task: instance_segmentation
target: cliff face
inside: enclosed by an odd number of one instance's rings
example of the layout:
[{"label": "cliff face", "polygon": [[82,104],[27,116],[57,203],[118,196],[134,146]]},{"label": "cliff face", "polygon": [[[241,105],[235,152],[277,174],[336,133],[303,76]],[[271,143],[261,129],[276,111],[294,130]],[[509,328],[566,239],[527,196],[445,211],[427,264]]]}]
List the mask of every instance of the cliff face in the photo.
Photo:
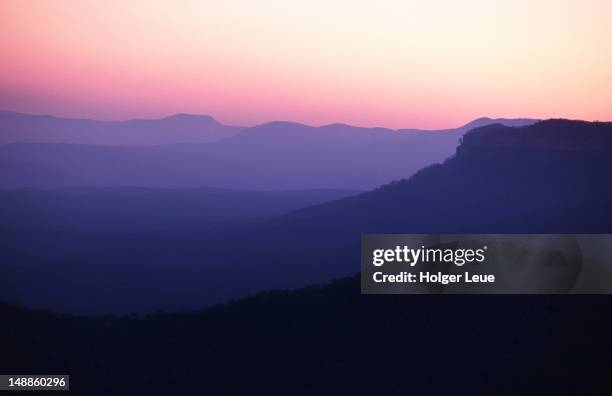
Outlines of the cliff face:
[{"label": "cliff face", "polygon": [[509,127],[498,124],[490,125],[474,129],[466,134],[457,150],[458,154],[470,154],[484,150],[539,150],[596,152],[605,151],[609,152],[612,148],[612,123],[563,120],[545,120],[526,127]]},{"label": "cliff face", "polygon": [[579,121],[548,120],[523,128],[512,128],[496,125],[476,129],[466,134],[454,157],[444,165],[464,175],[463,180],[482,200],[488,196],[493,197],[505,201],[514,200],[509,206],[528,208],[532,206],[546,208],[561,207],[567,205],[603,204],[612,202],[612,188],[607,181],[612,172],[612,123],[591,123]]}]

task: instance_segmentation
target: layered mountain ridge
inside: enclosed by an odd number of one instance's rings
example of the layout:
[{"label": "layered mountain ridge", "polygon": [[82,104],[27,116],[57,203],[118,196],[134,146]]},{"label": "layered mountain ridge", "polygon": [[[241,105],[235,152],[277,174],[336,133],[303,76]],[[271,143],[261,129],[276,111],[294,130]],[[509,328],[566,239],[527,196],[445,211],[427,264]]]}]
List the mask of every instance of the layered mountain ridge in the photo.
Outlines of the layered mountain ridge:
[{"label": "layered mountain ridge", "polygon": [[[468,132],[454,155],[442,163],[426,167],[410,177],[365,193],[328,202],[232,228],[205,231],[192,223],[172,222],[173,226],[153,229],[121,228],[122,217],[104,219],[116,223],[111,232],[85,232],[81,229],[32,222],[27,230],[4,229],[1,248],[7,258],[4,264],[2,282],[16,285],[37,285],[17,290],[13,294],[18,302],[72,312],[103,313],[149,312],[156,309],[174,310],[202,307],[263,290],[299,287],[359,272],[361,234],[375,233],[612,233],[612,188],[607,181],[612,171],[612,124],[551,120],[524,127],[487,126]],[[71,298],[70,288],[85,298],[76,301]],[[181,205],[181,213],[187,213],[196,206]],[[573,141],[590,141],[577,150]],[[47,282],[52,275],[58,282]],[[71,279],[70,286],[61,279]],[[103,246],[92,243],[103,240]]]},{"label": "layered mountain ridge", "polygon": [[[232,129],[230,134],[213,142],[202,143],[196,138],[195,143],[151,145],[157,141],[155,137],[178,139],[188,133],[211,137],[206,132],[211,124],[219,126],[214,120],[200,116],[179,115],[165,119],[153,121],[138,120],[111,124],[120,131],[129,127],[139,131],[138,139],[147,139],[149,129],[154,131],[146,146],[60,143],[17,143],[0,146],[0,188],[99,187],[128,186],[167,188],[208,187],[250,190],[327,189],[361,190],[374,188],[393,180],[407,177],[425,166],[442,161],[453,153],[466,127],[438,131],[392,130],[381,128],[362,128],[339,124],[317,127],[288,122],[274,122],[240,130]],[[83,122],[89,126],[78,132],[95,140],[104,139],[105,134],[99,122],[90,121],[53,119],[58,125],[36,132],[49,138],[56,131],[61,135],[62,125]],[[0,117],[0,126],[4,139],[17,139],[19,128],[15,130]],[[497,120],[511,124],[530,122],[534,120]]]}]

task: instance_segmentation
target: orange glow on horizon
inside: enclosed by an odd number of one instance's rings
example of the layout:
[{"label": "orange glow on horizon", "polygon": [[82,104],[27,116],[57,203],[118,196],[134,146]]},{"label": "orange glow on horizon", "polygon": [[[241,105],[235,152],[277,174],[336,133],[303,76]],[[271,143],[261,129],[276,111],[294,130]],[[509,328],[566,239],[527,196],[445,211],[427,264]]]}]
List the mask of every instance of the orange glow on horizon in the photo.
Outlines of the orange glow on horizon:
[{"label": "orange glow on horizon", "polygon": [[244,1],[150,1],[6,0],[0,3],[0,54],[0,109],[102,119],[158,117],[176,113],[210,114],[226,124],[249,125],[272,120],[289,120],[317,125],[338,122],[367,126],[436,128],[456,126],[481,116],[497,117],[570,118],[612,120],[612,2],[605,0],[488,1],[484,0],[382,1],[376,2],[317,0],[289,4],[282,0]]}]

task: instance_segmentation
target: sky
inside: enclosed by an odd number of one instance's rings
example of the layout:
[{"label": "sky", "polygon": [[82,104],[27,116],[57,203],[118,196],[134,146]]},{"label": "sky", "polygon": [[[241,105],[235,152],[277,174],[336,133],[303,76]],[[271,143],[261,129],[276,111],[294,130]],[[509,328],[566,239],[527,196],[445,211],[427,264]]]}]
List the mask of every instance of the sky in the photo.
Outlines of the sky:
[{"label": "sky", "polygon": [[60,116],[115,120],[135,118],[157,118],[176,113],[210,114],[223,123],[246,126],[273,120],[288,120],[315,125],[339,122],[366,126],[436,128],[456,126],[482,116],[496,117],[573,118],[612,121],[612,0],[471,0],[371,1],[349,0],[168,1],[8,0],[0,1],[0,109]]}]

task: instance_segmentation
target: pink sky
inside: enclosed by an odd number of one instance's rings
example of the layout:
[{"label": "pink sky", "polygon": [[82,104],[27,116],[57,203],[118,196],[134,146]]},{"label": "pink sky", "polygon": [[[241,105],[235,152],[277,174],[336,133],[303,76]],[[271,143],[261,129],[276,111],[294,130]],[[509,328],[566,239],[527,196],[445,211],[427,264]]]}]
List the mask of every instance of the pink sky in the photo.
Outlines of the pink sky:
[{"label": "pink sky", "polygon": [[3,0],[0,4],[0,109],[102,119],[158,117],[176,113],[210,114],[226,124],[249,125],[279,119],[315,124],[339,122],[368,126],[438,128],[458,125],[480,116],[549,118],[554,117],[612,120],[612,2],[608,0],[514,0],[510,1],[466,0],[397,1],[317,0],[289,2],[285,0],[233,1],[171,1]]}]

